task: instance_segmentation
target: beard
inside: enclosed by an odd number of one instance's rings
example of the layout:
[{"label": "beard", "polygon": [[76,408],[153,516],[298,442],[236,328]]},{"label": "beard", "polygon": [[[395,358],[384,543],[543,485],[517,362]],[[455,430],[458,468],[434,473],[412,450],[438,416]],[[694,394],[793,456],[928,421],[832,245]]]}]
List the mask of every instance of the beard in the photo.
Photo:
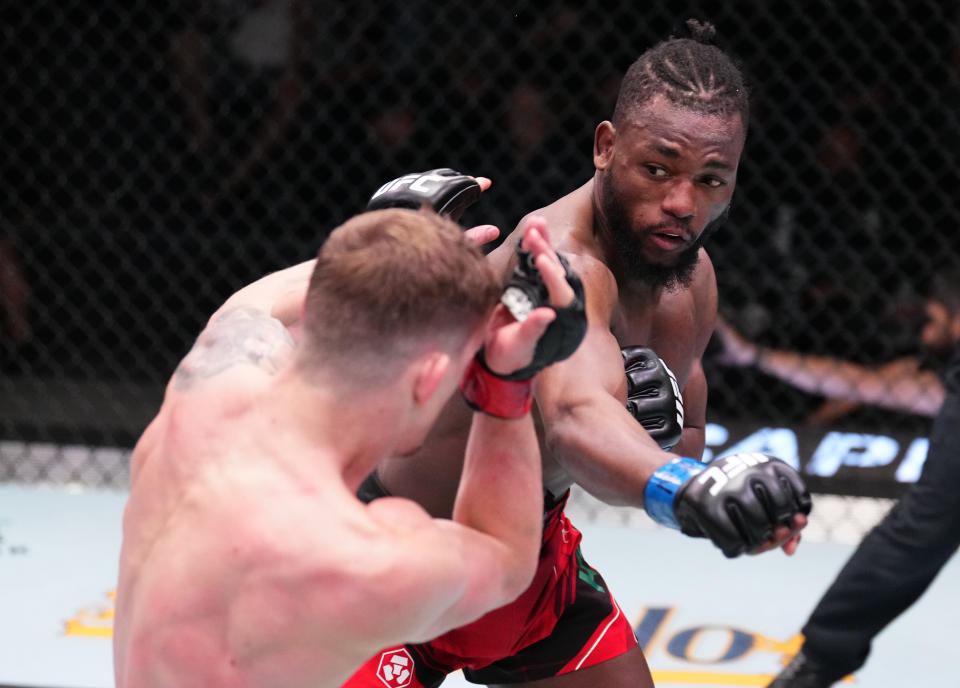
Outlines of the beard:
[{"label": "beard", "polygon": [[708,224],[693,243],[679,254],[673,264],[666,265],[648,260],[642,252],[638,237],[652,233],[664,227],[657,225],[643,226],[639,232],[635,232],[615,195],[609,191],[602,196],[601,208],[613,240],[614,247],[621,261],[627,281],[669,290],[677,288],[689,288],[699,260],[699,251],[707,237],[726,221],[729,211],[729,206],[719,217]]}]

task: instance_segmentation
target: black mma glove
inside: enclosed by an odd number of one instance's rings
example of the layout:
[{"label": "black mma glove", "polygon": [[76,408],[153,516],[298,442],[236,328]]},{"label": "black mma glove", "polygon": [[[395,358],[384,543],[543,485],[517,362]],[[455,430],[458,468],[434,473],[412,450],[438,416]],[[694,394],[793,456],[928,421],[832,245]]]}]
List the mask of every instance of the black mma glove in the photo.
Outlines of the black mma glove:
[{"label": "black mma glove", "polygon": [[772,538],[775,528],[782,525],[792,527],[795,514],[809,514],[812,506],[810,495],[800,475],[786,463],[774,457],[757,453],[742,453],[719,458],[708,464],[686,458],[676,459],[656,470],[645,488],[645,509],[654,520],[691,536],[708,538],[730,558],[751,551]]},{"label": "black mma glove", "polygon": [[374,193],[368,202],[366,210],[375,210],[394,207],[418,209],[425,204],[430,205],[438,214],[445,215],[457,222],[466,209],[480,198],[482,191],[479,184],[473,177],[465,175],[448,168],[439,168],[423,172],[407,174],[383,185]]},{"label": "black mma glove", "polygon": [[569,357],[577,348],[585,335],[587,326],[584,288],[579,276],[571,269],[567,260],[558,253],[559,260],[565,271],[567,281],[575,293],[573,301],[566,307],[554,307],[549,302],[549,292],[535,264],[532,254],[520,247],[518,242],[517,247],[518,260],[517,265],[501,296],[501,301],[519,322],[525,320],[531,311],[539,307],[547,306],[555,310],[556,316],[538,342],[533,359],[530,365],[509,375],[505,379],[512,380],[530,378],[545,367]]},{"label": "black mma glove", "polygon": [[528,366],[507,375],[496,374],[486,366],[482,348],[467,371],[459,387],[470,408],[503,418],[521,418],[532,406],[532,379],[540,370],[571,355],[583,339],[586,331],[586,320],[583,284],[564,257],[557,255],[565,271],[566,279],[574,292],[574,298],[568,306],[558,308],[549,304],[549,293],[531,254],[517,244],[518,264],[500,299],[518,321],[523,321],[535,308],[547,306],[556,311],[556,316],[537,343],[533,359]]},{"label": "black mma glove", "polygon": [[651,348],[640,346],[629,346],[621,349],[627,381],[627,409],[664,451],[669,451],[680,441],[684,420],[684,410],[682,398],[676,378],[664,361]]}]

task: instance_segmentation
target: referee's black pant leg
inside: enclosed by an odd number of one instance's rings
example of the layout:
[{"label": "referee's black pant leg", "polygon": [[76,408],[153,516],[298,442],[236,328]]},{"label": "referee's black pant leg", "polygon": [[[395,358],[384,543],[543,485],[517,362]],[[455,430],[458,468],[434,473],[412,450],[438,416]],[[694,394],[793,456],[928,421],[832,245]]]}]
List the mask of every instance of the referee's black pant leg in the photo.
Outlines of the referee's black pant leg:
[{"label": "referee's black pant leg", "polygon": [[857,670],[866,660],[873,638],[889,623],[919,598],[960,545],[960,440],[960,394],[948,382],[948,395],[933,425],[929,453],[919,480],[910,486],[887,515],[863,540],[818,604],[802,630],[806,638],[804,648],[807,655],[845,673]]}]

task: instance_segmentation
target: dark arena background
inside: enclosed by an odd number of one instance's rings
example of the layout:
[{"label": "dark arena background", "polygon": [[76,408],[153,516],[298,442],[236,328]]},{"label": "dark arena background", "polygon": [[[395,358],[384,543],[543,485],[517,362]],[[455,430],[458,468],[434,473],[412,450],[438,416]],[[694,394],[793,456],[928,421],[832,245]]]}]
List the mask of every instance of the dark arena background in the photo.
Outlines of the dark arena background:
[{"label": "dark arena background", "polygon": [[[611,114],[620,76],[638,54],[694,17],[716,24],[719,44],[739,58],[752,89],[752,121],[729,222],[708,243],[720,285],[720,314],[744,335],[764,346],[838,357],[875,367],[908,355],[939,366],[919,342],[924,296],[932,280],[960,264],[957,156],[960,100],[960,14],[955,3],[930,0],[869,1],[607,2],[312,2],[308,0],[178,2],[43,1],[3,4],[0,238],[0,480],[125,487],[128,451],[159,405],[165,382],[213,310],[234,290],[261,275],[312,256],[332,228],[359,210],[378,185],[405,172],[445,166],[493,179],[494,185],[462,221],[495,223],[508,233],[524,213],[547,203],[590,178],[593,129]],[[866,406],[840,405],[753,369],[721,364],[722,345],[715,341],[704,360],[711,388],[708,439],[712,453],[737,445],[772,451],[802,467],[817,492],[890,498],[916,476],[925,454],[929,417]]]},{"label": "dark arena background", "polygon": [[[857,543],[924,466],[932,414],[892,408],[900,388],[873,390],[874,405],[827,397],[828,378],[843,359],[876,371],[908,366],[935,386],[944,362],[920,340],[931,288],[960,312],[960,7],[955,0],[816,0],[467,2],[272,0],[33,0],[0,3],[0,652],[0,687],[109,688],[113,685],[111,643],[114,592],[131,448],[161,404],[165,384],[214,310],[234,291],[262,275],[313,257],[330,230],[360,210],[379,185],[404,173],[448,166],[494,182],[462,219],[465,226],[491,222],[510,233],[521,218],[591,178],[593,131],[612,111],[621,75],[639,54],[695,17],[717,26],[717,43],[739,59],[752,91],[752,117],[729,221],[706,243],[717,273],[722,321],[762,349],[734,364],[730,340],[716,334],[703,361],[710,388],[706,459],[732,451],[765,451],[798,466],[814,493],[814,512],[796,557],[774,553],[728,561],[707,543],[659,528],[640,510],[609,507],[576,490],[567,512],[584,533],[584,554],[603,571],[644,648],[657,686],[764,686],[800,648],[799,629],[813,605]],[[883,634],[857,682],[872,687],[956,685],[953,645],[960,630],[960,564],[953,560],[914,611]],[[794,352],[793,383],[758,369],[776,351]],[[445,686],[467,685],[455,674]]]}]

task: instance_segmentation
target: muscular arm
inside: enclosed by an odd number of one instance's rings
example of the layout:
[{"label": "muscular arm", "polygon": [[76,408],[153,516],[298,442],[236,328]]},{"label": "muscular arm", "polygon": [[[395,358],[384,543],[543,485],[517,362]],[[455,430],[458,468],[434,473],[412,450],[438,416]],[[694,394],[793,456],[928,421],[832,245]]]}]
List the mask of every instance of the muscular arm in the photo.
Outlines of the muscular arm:
[{"label": "muscular arm", "polygon": [[[493,411],[469,383],[462,390],[472,406],[511,417],[505,418],[478,411],[473,416],[451,522],[440,519],[435,522],[446,541],[439,540],[431,550],[439,555],[429,569],[434,579],[450,576],[462,586],[462,591],[448,608],[442,610],[426,631],[427,637],[470,621],[490,610],[511,602],[527,588],[535,573],[541,541],[543,497],[539,444],[528,404],[507,404]],[[483,365],[498,375],[521,370],[525,381],[561,354],[535,354],[547,328],[559,315],[547,307],[537,307],[517,322],[505,306],[499,305],[491,315],[483,345]],[[534,256],[536,268],[549,293],[549,303],[559,308],[576,307],[574,287],[567,281],[565,269],[550,248],[542,218],[534,216],[527,219],[522,241],[524,249]],[[498,381],[487,373],[486,379],[468,371],[468,380],[487,379],[482,385],[528,384]],[[579,341],[581,328],[567,332]],[[511,392],[499,392],[506,399]]]},{"label": "muscular arm", "polygon": [[707,383],[700,359],[696,359],[692,367],[686,385],[682,391],[685,414],[684,419],[684,426],[680,442],[671,450],[676,454],[693,458],[701,459],[705,445],[706,408],[707,404]]},{"label": "muscular arm", "polygon": [[702,364],[702,359],[716,326],[718,299],[715,274],[712,263],[705,251],[701,251],[701,260],[691,294],[693,300],[696,337],[693,361],[682,393],[685,412],[684,427],[680,442],[671,450],[676,454],[698,459],[702,457],[705,446],[705,434],[708,387]]},{"label": "muscular arm", "polygon": [[613,277],[604,266],[592,259],[574,257],[570,262],[584,281],[587,298],[588,332],[579,349],[568,360],[555,364],[541,373],[537,385],[537,400],[544,423],[547,450],[576,483],[598,498],[610,504],[642,507],[644,489],[651,473],[675,456],[662,451],[643,428],[625,408],[625,379],[619,345],[609,328],[617,293]]},{"label": "muscular arm", "polygon": [[528,587],[534,574],[541,540],[542,494],[540,455],[531,417],[506,420],[475,412],[466,453],[466,459],[451,522],[439,518],[434,521],[443,539],[433,545],[442,555],[440,560],[432,564],[424,580],[432,580],[441,564],[447,568],[446,574],[463,586],[462,592],[449,607],[441,611],[424,632],[424,637],[428,638],[472,621],[489,611],[511,602]]},{"label": "muscular arm", "polygon": [[[541,540],[543,483],[538,439],[529,411],[518,418],[505,419],[480,413],[474,413],[458,490],[453,510],[453,522],[466,527],[463,538],[470,553],[465,579],[467,586],[465,594],[449,612],[450,618],[462,621],[513,600],[528,586],[535,572]],[[484,345],[484,359],[491,370],[503,373],[525,369],[533,363],[539,370],[557,357],[537,361],[533,350],[558,313],[546,307],[536,308],[518,323],[502,304],[495,309]],[[549,303],[561,308],[571,306],[576,295],[560,262],[549,246],[542,217],[527,218],[522,247],[535,257],[537,270],[549,293]],[[575,335],[578,341],[583,331],[578,328]]]}]

